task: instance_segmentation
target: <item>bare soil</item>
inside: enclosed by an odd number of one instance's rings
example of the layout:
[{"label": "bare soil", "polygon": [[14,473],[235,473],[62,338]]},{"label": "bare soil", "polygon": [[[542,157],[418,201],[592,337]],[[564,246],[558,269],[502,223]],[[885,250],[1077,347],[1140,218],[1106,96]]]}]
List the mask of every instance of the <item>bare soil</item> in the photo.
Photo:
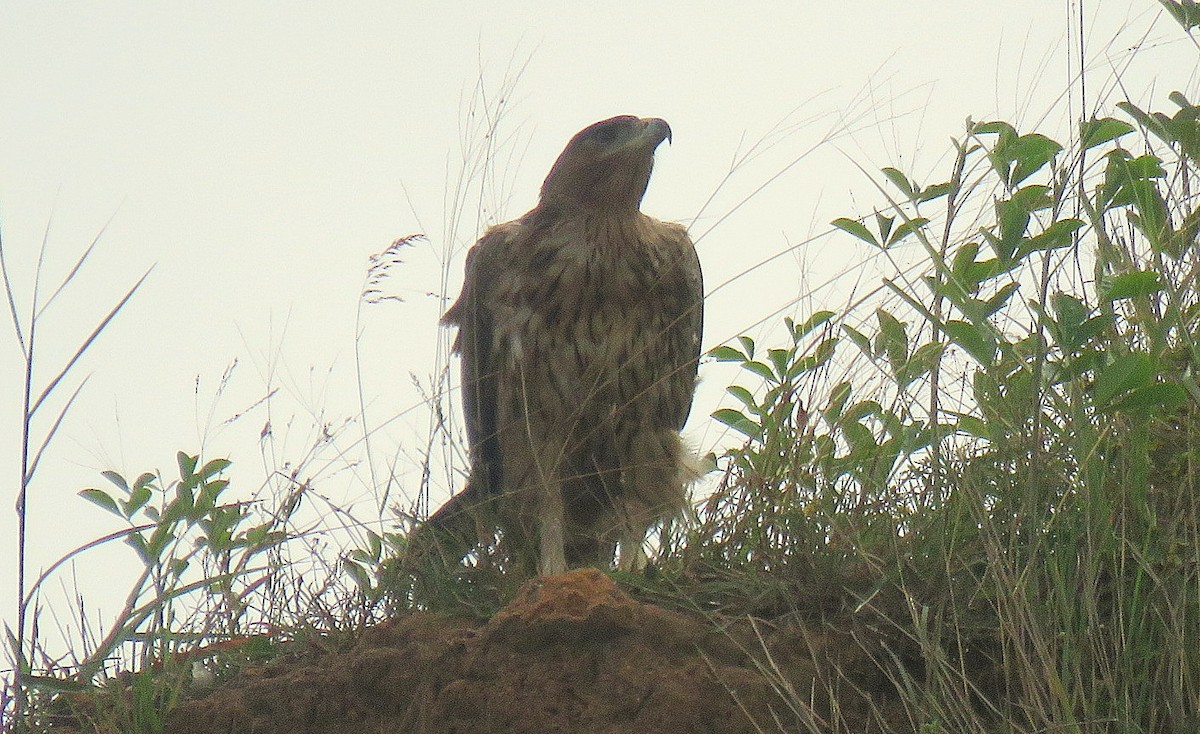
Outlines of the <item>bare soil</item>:
[{"label": "bare soil", "polygon": [[824,731],[833,718],[841,731],[878,732],[881,722],[902,730],[907,722],[894,689],[859,641],[822,623],[766,626],[743,619],[718,622],[635,601],[598,570],[584,570],[528,582],[508,605],[486,622],[435,614],[413,614],[367,629],[350,651],[277,662],[246,670],[203,697],[183,702],[168,715],[168,734],[395,732],[474,734],[554,732],[587,734]]}]

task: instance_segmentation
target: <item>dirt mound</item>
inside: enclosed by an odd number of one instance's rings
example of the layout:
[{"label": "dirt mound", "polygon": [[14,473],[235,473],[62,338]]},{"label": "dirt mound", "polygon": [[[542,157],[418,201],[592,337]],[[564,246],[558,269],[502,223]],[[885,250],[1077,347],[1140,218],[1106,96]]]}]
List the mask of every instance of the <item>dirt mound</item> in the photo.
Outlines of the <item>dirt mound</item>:
[{"label": "dirt mound", "polygon": [[[802,723],[772,686],[773,674],[764,672],[765,649],[776,648],[775,664],[788,672],[781,680],[807,698],[817,672],[813,658],[839,658],[828,637],[816,645],[779,635],[765,648],[757,636],[717,628],[712,623],[635,601],[597,570],[583,570],[526,583],[514,601],[485,623],[428,614],[407,616],[367,630],[351,651],[302,662],[280,662],[246,673],[201,699],[184,702],[170,713],[166,730],[169,734],[365,732],[544,733],[755,732],[755,723],[767,731],[780,730],[775,721]],[[839,719],[847,719],[849,704],[839,700]],[[863,702],[864,725],[868,703]]]}]

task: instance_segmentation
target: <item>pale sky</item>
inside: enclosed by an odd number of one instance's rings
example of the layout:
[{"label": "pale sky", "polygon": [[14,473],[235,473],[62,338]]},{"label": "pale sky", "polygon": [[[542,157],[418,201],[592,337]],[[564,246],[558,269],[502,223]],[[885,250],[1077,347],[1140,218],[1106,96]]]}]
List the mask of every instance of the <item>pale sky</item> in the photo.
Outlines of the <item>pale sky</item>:
[{"label": "pale sky", "polygon": [[[37,251],[49,226],[42,295],[52,292],[85,246],[109,223],[88,265],[40,321],[37,383],[43,385],[93,325],[148,267],[155,271],[34,426],[39,437],[82,377],[91,376],[40,468],[29,495],[32,572],[121,524],[75,496],[110,468],[131,476],[158,467],[171,479],[177,449],[233,458],[231,499],[251,496],[267,475],[258,435],[270,419],[272,466],[301,463],[321,424],[336,437],[302,471],[319,493],[367,521],[378,520],[362,447],[355,359],[356,333],[376,474],[397,461],[394,500],[412,499],[429,418],[410,375],[428,384],[437,367],[439,290],[457,293],[464,250],[487,224],[518,216],[534,205],[540,180],[572,133],[615,113],[664,117],[674,129],[674,143],[661,148],[644,212],[690,225],[707,275],[708,298],[706,349],[742,333],[769,335],[779,317],[843,305],[852,286],[869,291],[887,266],[843,236],[825,236],[831,218],[868,214],[884,200],[864,173],[892,164],[928,183],[948,177],[949,138],[963,136],[965,119],[1003,119],[1066,139],[1069,4],[1034,0],[1001,2],[547,3],[61,3],[5,2],[0,10],[0,230],[26,328]],[[1116,70],[1133,100],[1164,110],[1174,88],[1196,93],[1195,48],[1155,1],[1087,3],[1089,105],[1114,95]],[[14,558],[22,361],[5,309],[0,342],[0,531],[6,560]],[[91,606],[111,613],[136,561],[118,546],[82,557],[76,571]],[[369,255],[416,231],[430,239],[392,270],[387,290],[406,299],[359,307]],[[703,386],[686,435],[704,452],[720,445],[724,435],[709,418],[731,373],[703,366]],[[451,204],[468,146],[500,110],[493,167]],[[0,564],[0,618],[14,624],[15,560]],[[269,387],[280,389],[270,406],[255,403]],[[236,362],[221,398],[215,397],[227,367]],[[449,282],[443,287],[438,262],[448,257]],[[841,273],[837,286],[814,290]]]}]

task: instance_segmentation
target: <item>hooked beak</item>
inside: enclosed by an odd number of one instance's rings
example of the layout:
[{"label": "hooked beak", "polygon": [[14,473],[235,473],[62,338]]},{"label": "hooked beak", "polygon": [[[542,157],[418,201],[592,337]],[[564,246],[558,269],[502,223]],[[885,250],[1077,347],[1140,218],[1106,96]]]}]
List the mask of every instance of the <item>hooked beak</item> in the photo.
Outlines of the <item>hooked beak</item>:
[{"label": "hooked beak", "polygon": [[664,120],[660,118],[644,118],[640,121],[645,125],[642,135],[651,142],[652,146],[656,147],[665,139],[669,144],[672,140],[672,132],[668,123]]}]

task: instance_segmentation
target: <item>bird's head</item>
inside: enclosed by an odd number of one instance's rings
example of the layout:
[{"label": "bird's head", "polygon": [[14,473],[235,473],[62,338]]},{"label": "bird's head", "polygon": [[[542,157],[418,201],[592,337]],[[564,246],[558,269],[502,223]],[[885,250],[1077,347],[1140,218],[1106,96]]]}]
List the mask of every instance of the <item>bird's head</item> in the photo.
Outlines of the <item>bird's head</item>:
[{"label": "bird's head", "polygon": [[671,129],[664,120],[623,115],[597,122],[577,133],[570,141],[553,166],[542,186],[541,199],[543,204],[567,207],[609,210],[616,212],[636,211],[647,188],[653,165],[654,152],[662,140],[671,140]]}]

